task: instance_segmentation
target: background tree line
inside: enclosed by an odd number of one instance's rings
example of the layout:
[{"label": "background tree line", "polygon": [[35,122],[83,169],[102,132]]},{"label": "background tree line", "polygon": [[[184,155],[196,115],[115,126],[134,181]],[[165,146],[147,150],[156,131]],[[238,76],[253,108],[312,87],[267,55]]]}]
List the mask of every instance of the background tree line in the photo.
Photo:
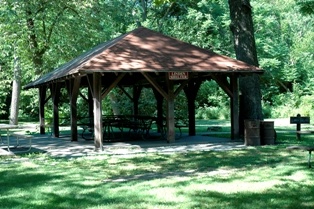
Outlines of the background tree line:
[{"label": "background tree line", "polygon": [[[229,7],[228,0],[82,0],[78,2],[73,0],[62,1],[36,0],[0,0],[0,78],[0,118],[7,120],[10,106],[14,66],[18,60],[21,71],[21,81],[23,85],[54,69],[96,45],[136,28],[140,24],[144,26],[184,41],[231,57],[235,57],[233,41],[230,25]],[[314,58],[313,1],[280,0],[274,1],[265,0],[257,1],[252,1],[256,45],[259,63],[260,67],[265,70],[265,74],[260,76],[264,117],[288,117],[297,113],[314,116],[313,106],[314,74]],[[222,90],[213,82],[204,82],[197,96],[197,117],[206,119],[221,118],[229,118],[229,100]],[[20,104],[19,108],[20,116],[28,119],[38,119],[38,93],[36,89],[21,92]],[[115,89],[104,103],[104,114],[111,114],[114,110],[124,114],[131,110],[131,104],[125,95],[121,93],[121,89]],[[150,89],[145,89],[141,96],[142,114],[152,113],[155,109],[146,103],[153,101],[153,94]],[[184,95],[180,95],[177,104],[177,114],[186,114],[186,103],[182,102]],[[66,101],[61,108],[65,117],[69,111],[67,93],[63,92],[61,100]],[[79,99],[81,114],[87,113],[84,99]],[[47,106],[47,112],[53,109]]]}]

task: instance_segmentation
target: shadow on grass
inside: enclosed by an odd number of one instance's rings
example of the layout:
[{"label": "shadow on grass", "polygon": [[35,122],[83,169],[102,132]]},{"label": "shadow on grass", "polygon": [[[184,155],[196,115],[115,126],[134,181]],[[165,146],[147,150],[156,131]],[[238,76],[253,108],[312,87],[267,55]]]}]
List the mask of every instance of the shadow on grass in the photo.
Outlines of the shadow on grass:
[{"label": "shadow on grass", "polygon": [[223,209],[234,208],[248,209],[255,208],[289,208],[293,209],[298,208],[313,208],[314,204],[314,201],[312,197],[314,190],[313,188],[306,187],[301,183],[297,183],[293,182],[291,188],[289,181],[286,184],[280,185],[268,190],[260,192],[240,192],[228,194],[223,194],[219,192],[211,191],[202,191],[194,192],[190,194],[192,201],[191,208],[213,208],[213,204],[218,208],[225,208]]},{"label": "shadow on grass", "polygon": [[239,150],[221,151],[208,151],[165,154],[140,154],[133,156],[99,156],[70,159],[64,158],[53,158],[40,154],[21,161],[2,161],[0,171],[0,208],[314,208],[313,194],[314,190],[313,169],[307,169],[306,156],[303,152],[288,153],[284,143],[276,146],[254,147]]}]

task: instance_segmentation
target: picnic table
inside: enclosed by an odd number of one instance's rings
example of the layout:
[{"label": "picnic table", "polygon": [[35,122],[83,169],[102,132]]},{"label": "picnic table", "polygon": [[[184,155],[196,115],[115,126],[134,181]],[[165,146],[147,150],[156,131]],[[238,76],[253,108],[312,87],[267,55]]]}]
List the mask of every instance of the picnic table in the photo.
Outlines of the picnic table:
[{"label": "picnic table", "polygon": [[311,155],[313,150],[314,152],[314,146],[291,146],[286,148],[289,150],[297,150],[308,151],[309,155],[308,153],[308,167],[311,168]]},{"label": "picnic table", "polygon": [[[162,138],[165,138],[166,134],[166,118],[162,118],[162,120],[159,124],[157,117],[145,115],[104,115],[102,123],[103,123],[103,140],[110,141],[119,138],[125,138],[140,137],[143,139],[147,139],[150,135],[150,130],[152,129],[152,125],[155,124],[157,125],[157,128],[160,133]],[[93,123],[89,121],[89,122],[78,124],[83,128],[82,137],[86,140],[93,140],[93,136],[94,128]],[[182,128],[188,127],[188,120],[179,118],[175,118],[175,128],[179,129],[179,134],[178,138],[182,137]]]},{"label": "picnic table", "polygon": [[108,115],[103,117],[104,135],[104,139],[109,139],[115,138],[114,128],[116,128],[120,130],[120,134],[123,138],[126,135],[130,137],[131,135],[140,136],[144,139],[145,139],[149,136],[149,132],[151,128],[152,124],[152,123],[155,119],[154,117],[142,115]]},{"label": "picnic table", "polygon": [[[5,124],[0,124],[0,130],[4,130],[6,131],[7,139],[8,146],[9,146],[10,140],[9,135],[10,137],[10,131],[11,129],[15,129],[19,127],[17,125]],[[1,140],[1,144],[3,144],[3,141],[1,136],[0,135]]]},{"label": "picnic table", "polygon": [[[23,151],[15,151],[18,152],[27,152],[31,150],[32,144],[32,140],[33,136],[32,135],[28,135],[12,133],[12,134],[10,133],[12,129],[18,129],[19,127],[18,125],[4,124],[0,124],[0,130],[6,130],[7,140],[7,149],[9,152],[11,151],[10,146],[10,136],[16,137],[16,145],[13,147],[16,148],[20,146],[19,142],[21,138],[22,139],[27,139],[29,142],[29,146],[27,150]],[[3,142],[3,140],[0,135],[1,140],[1,144],[5,144]]]},{"label": "picnic table", "polygon": [[[156,120],[154,117],[143,115],[103,115],[103,136],[104,140],[112,140],[119,137],[124,137],[139,136],[145,139],[149,136],[149,132],[151,128],[153,121]],[[93,140],[93,134],[94,128],[92,123],[87,123],[85,124],[81,124],[82,129],[83,127],[82,137],[87,140]]]}]

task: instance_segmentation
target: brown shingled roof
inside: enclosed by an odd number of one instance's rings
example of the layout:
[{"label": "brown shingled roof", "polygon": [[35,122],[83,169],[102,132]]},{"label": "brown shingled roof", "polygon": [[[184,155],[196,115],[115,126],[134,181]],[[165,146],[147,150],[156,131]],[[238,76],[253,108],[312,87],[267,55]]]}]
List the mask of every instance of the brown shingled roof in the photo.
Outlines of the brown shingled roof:
[{"label": "brown shingled roof", "polygon": [[258,68],[228,57],[216,54],[216,53],[194,46],[142,27],[133,31],[120,40],[116,42],[113,46],[109,47],[101,53],[91,59],[82,66],[80,70],[121,71],[130,71],[134,72],[147,71],[157,71],[161,72],[172,71],[199,71],[203,72],[214,71],[247,71],[258,70]]},{"label": "brown shingled roof", "polygon": [[60,67],[24,87],[25,88],[33,88],[55,80],[64,79],[69,75],[77,73],[108,72],[172,72],[176,71],[197,72],[229,73],[233,72],[240,73],[263,73],[262,69],[228,57],[220,55],[210,51],[197,47],[143,27],[140,27],[130,32],[120,36],[115,39],[99,45]]}]

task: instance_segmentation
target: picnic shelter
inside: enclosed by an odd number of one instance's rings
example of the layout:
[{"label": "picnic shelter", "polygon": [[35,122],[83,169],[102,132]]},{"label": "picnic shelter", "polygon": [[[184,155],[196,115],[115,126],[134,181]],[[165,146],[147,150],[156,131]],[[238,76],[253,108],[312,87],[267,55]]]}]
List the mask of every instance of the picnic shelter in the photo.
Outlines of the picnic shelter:
[{"label": "picnic shelter", "polygon": [[232,138],[239,138],[239,100],[238,77],[263,73],[262,69],[238,60],[209,51],[144,27],[139,27],[112,40],[102,43],[77,57],[69,62],[26,85],[24,89],[39,88],[39,112],[40,132],[45,134],[45,117],[44,106],[50,98],[53,104],[53,120],[52,124],[54,137],[59,137],[59,97],[60,91],[63,87],[68,91],[71,113],[71,141],[78,141],[78,135],[77,100],[80,95],[81,89],[88,88],[89,95],[86,99],[89,105],[89,114],[93,120],[92,125],[94,132],[95,149],[101,149],[103,145],[103,130],[102,101],[114,87],[118,87],[122,89],[126,87],[133,87],[132,99],[134,108],[133,113],[138,115],[138,102],[142,88],[152,88],[156,99],[157,118],[161,121],[163,116],[162,105],[164,99],[168,104],[165,112],[166,120],[167,142],[175,142],[175,119],[174,102],[177,95],[183,90],[187,98],[189,135],[195,135],[195,100],[200,85],[206,80],[214,80],[230,98],[231,130]]}]

